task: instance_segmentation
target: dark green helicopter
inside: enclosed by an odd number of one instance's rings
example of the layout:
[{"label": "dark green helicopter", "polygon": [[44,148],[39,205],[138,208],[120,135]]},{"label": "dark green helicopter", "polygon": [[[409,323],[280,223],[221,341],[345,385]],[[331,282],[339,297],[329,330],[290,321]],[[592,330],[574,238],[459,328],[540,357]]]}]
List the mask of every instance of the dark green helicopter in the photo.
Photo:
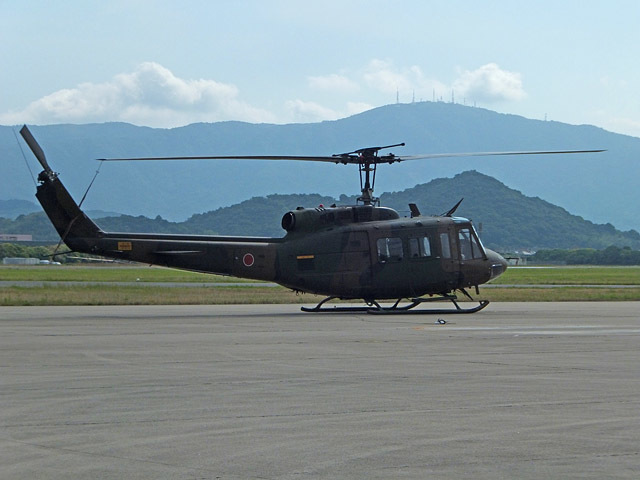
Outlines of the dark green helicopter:
[{"label": "dark green helicopter", "polygon": [[[103,232],[78,206],[47,162],[44,153],[25,125],[20,132],[44,170],[38,176],[37,198],[65,244],[73,251],[194,271],[274,282],[298,292],[306,292],[327,296],[316,307],[301,309],[308,312],[363,311],[371,313],[405,313],[424,302],[451,301],[456,309],[419,309],[419,313],[472,313],[483,309],[489,302],[481,299],[474,308],[462,308],[457,302],[457,290],[472,300],[466,289],[473,286],[479,295],[478,287],[503,273],[507,267],[505,258],[483,246],[470,220],[453,216],[460,202],[441,216],[422,216],[415,204],[410,204],[411,218],[401,218],[395,210],[380,206],[373,193],[377,165],[416,159],[465,156],[584,153],[602,150],[585,150],[514,152],[488,152],[399,156],[393,154],[379,155],[379,150],[405,145],[401,144],[367,148],[330,156],[225,156],[117,159],[99,159],[103,161],[132,160],[255,159],[316,161],[359,165],[361,194],[356,205],[307,208],[300,207],[283,215],[281,224],[287,235],[279,238]],[[326,302],[335,299],[363,299],[367,306],[322,307]],[[379,300],[396,301],[390,308],[381,306]],[[409,301],[400,307],[402,299]]]}]

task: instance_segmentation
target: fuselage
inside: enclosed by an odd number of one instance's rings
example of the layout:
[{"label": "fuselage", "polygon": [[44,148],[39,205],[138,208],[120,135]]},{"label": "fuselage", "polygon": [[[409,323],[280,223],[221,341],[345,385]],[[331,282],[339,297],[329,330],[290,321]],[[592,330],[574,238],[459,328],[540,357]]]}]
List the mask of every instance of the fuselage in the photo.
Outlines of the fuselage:
[{"label": "fuselage", "polygon": [[485,283],[506,270],[506,262],[500,255],[483,247],[470,221],[464,218],[443,216],[402,218],[393,209],[368,205],[308,208],[300,208],[283,215],[282,226],[288,233],[281,238],[181,235],[145,233],[118,233],[104,232],[83,213],[54,173],[43,172],[36,195],[63,240],[72,250],[115,258],[202,272],[275,282],[295,290],[344,298],[360,298],[368,300],[408,298],[431,294],[438,295]]},{"label": "fuselage", "polygon": [[[277,249],[279,282],[293,289],[346,298],[380,299],[385,298],[416,297],[427,294],[439,294],[462,288],[480,285],[501,274],[506,268],[506,262],[500,255],[483,247],[470,220],[457,217],[421,216],[402,219],[393,209],[371,206],[356,206],[296,210],[283,217],[283,225],[289,232]],[[297,216],[294,222],[291,215]]]}]

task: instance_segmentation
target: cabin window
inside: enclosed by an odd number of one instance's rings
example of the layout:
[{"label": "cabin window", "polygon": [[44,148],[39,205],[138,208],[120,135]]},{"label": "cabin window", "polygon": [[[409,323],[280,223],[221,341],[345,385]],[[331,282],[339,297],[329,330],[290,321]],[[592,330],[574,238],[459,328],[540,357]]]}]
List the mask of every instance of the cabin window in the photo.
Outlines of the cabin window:
[{"label": "cabin window", "polygon": [[441,250],[441,254],[442,258],[451,258],[451,250],[449,237],[448,233],[441,233],[440,236]]},{"label": "cabin window", "polygon": [[458,232],[458,238],[459,242],[460,254],[462,260],[483,258],[483,254],[476,236],[472,232],[470,228],[461,228]]},{"label": "cabin window", "polygon": [[404,253],[401,239],[397,237],[388,237],[384,238],[377,239],[377,249],[379,262],[384,263],[391,261],[399,261],[403,259]]},{"label": "cabin window", "polygon": [[431,250],[430,241],[427,236],[421,237],[409,238],[409,255],[411,258],[430,257],[431,255]]}]

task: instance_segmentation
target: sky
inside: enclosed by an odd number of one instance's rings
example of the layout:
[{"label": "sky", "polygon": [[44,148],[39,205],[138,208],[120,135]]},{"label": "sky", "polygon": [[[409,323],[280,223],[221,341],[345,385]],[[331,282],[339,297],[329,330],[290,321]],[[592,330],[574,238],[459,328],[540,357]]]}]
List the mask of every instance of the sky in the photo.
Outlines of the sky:
[{"label": "sky", "polygon": [[237,120],[255,123],[296,123],[338,119],[389,103],[438,100],[476,106],[535,119],[595,125],[610,131],[640,137],[640,3],[636,0],[443,1],[321,0],[219,0],[215,1],[85,0],[0,0],[0,125],[82,123],[121,121],[144,126],[168,128],[199,122]]}]

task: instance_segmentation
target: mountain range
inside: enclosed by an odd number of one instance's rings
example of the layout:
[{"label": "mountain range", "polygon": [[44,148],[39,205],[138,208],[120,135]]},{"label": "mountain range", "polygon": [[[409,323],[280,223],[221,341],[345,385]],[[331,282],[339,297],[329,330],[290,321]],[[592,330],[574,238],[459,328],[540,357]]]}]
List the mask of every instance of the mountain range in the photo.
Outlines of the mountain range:
[{"label": "mountain range", "polygon": [[40,205],[26,200],[0,200],[0,217],[10,219],[14,219],[18,216],[41,211]]},{"label": "mountain range", "polygon": [[[389,105],[339,120],[316,123],[279,125],[236,122],[203,123],[170,129],[156,129],[119,123],[30,127],[54,169],[76,198],[81,198],[99,167],[99,173],[83,207],[150,217],[160,216],[173,221],[183,221],[195,212],[202,213],[236,204],[250,198],[278,194],[316,193],[330,197],[359,193],[358,171],[354,166],[289,161],[123,162],[99,163],[94,159],[109,157],[219,155],[329,155],[368,146],[406,142],[406,146],[391,149],[397,155],[478,151],[606,149],[605,153],[538,156],[476,157],[410,161],[378,167],[376,193],[399,191],[442,177],[452,177],[462,171],[474,170],[490,176],[530,197],[538,197],[596,223],[610,223],[621,229],[640,229],[640,190],[637,185],[640,174],[640,139],[612,133],[596,127],[530,119],[452,103],[434,102]],[[16,136],[17,127],[0,127],[0,199],[33,200],[35,177],[39,169],[31,153]],[[467,192],[454,192],[459,198]]]}]

